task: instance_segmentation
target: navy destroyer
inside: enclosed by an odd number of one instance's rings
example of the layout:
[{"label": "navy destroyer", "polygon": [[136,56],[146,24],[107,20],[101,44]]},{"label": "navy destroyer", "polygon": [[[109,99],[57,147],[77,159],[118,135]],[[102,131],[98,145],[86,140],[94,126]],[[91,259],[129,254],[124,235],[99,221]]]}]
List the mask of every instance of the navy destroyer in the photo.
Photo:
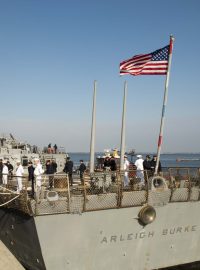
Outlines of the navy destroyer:
[{"label": "navy destroyer", "polygon": [[[200,220],[199,216],[200,204],[200,168],[165,168],[162,173],[144,171],[140,171],[141,179],[135,171],[124,167],[125,141],[126,82],[124,90],[124,101],[123,110],[119,169],[114,172],[107,170],[95,169],[95,145],[96,81],[94,87],[92,127],[91,132],[90,163],[89,171],[85,173],[82,183],[76,179],[76,184],[70,186],[68,174],[59,173],[51,175],[40,174],[41,184],[34,197],[30,196],[31,185],[25,176],[22,180],[22,191],[17,193],[17,181],[14,174],[6,185],[0,185],[0,239],[15,256],[24,267],[29,270],[108,270],[149,270],[176,267],[184,267],[188,269],[197,265],[200,260]],[[162,139],[162,127],[159,138],[159,155]],[[53,185],[49,189],[49,176]],[[124,185],[125,176],[128,184]],[[161,116],[164,116],[165,105]]]},{"label": "navy destroyer", "polygon": [[23,189],[20,194],[16,194],[17,182],[14,175],[8,182],[7,186],[1,185],[0,190],[0,238],[7,247],[25,268],[31,270],[75,269],[79,270],[128,269],[140,270],[149,269],[158,269],[171,266],[183,265],[188,263],[200,261],[199,249],[200,229],[199,209],[200,205],[200,168],[164,168],[162,176],[150,177],[149,173],[145,171],[145,185],[140,185],[140,180],[133,171],[129,171],[129,186],[124,187],[124,172],[116,171],[114,182],[112,179],[112,172],[99,170],[90,174],[85,172],[84,183],[78,182],[70,187],[67,174],[60,173],[53,175],[54,187],[49,191],[47,174],[42,175],[42,192],[33,199],[30,195],[30,184],[26,177],[23,178]]},{"label": "navy destroyer", "polygon": [[[73,187],[69,185],[68,175],[63,173],[63,168],[67,154],[63,153],[57,153],[52,156],[58,163],[60,169],[57,174],[51,175],[42,174],[42,184],[40,192],[32,198],[31,193],[31,184],[25,173],[22,180],[23,186],[21,193],[16,193],[17,187],[17,180],[14,173],[6,185],[0,185],[0,239],[15,256],[24,267],[29,270],[51,270],[56,269],[60,270],[69,269],[85,270],[124,269],[141,270],[160,269],[173,266],[186,265],[187,270],[191,262],[192,268],[200,259],[199,250],[200,228],[200,220],[198,215],[200,207],[200,168],[164,168],[162,175],[153,176],[148,171],[144,171],[145,184],[143,185],[134,170],[128,169],[129,185],[124,187],[124,170],[116,170],[113,178],[113,172],[98,167],[92,172],[86,171],[83,184],[79,180],[79,176],[75,174]],[[51,154],[33,151],[33,147],[17,142],[11,135],[10,138],[1,137],[0,158],[7,159],[14,161],[20,159],[25,168],[27,159],[39,158],[43,160],[48,159]],[[53,188],[49,189],[49,177],[53,178]]]}]

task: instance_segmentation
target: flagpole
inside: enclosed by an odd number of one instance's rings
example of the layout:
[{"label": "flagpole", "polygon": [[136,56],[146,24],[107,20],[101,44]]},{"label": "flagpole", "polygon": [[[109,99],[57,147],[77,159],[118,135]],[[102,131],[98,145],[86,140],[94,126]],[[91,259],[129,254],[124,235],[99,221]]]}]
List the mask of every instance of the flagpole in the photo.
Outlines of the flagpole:
[{"label": "flagpole", "polygon": [[169,51],[168,66],[167,73],[165,83],[165,87],[163,103],[161,119],[160,127],[160,131],[158,140],[157,157],[156,165],[154,175],[156,175],[158,174],[158,170],[160,159],[161,149],[163,137],[164,126],[165,116],[165,112],[167,103],[168,95],[168,88],[170,73],[172,57],[173,44],[174,42],[174,38],[171,34],[170,39],[170,46]]},{"label": "flagpole", "polygon": [[127,83],[125,80],[124,87],[124,91],[123,108],[122,119],[121,136],[121,141],[120,158],[120,170],[122,171],[124,168],[124,162],[125,146],[125,129],[126,113],[126,104],[127,88]]},{"label": "flagpole", "polygon": [[95,149],[95,139],[96,123],[96,92],[97,82],[95,79],[94,84],[93,100],[93,104],[92,119],[91,135],[90,148],[90,173],[93,173],[94,171],[94,165]]}]

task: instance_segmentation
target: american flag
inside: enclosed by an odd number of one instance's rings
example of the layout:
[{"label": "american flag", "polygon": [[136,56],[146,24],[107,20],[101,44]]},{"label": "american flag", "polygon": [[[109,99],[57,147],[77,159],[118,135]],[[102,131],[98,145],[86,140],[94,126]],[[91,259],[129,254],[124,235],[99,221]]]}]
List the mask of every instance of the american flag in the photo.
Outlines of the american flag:
[{"label": "american flag", "polygon": [[134,76],[141,75],[164,75],[167,73],[168,67],[168,61],[170,50],[170,45],[167,46],[148,54],[142,54],[133,56],[132,58],[124,61],[120,63],[120,75],[124,75],[129,74]]}]

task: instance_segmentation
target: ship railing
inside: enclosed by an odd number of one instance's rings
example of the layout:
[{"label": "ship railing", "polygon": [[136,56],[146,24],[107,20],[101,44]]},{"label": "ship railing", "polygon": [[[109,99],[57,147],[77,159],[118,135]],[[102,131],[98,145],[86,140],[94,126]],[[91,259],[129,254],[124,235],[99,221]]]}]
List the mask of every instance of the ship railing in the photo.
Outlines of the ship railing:
[{"label": "ship railing", "polygon": [[198,201],[200,198],[200,169],[198,168],[175,167],[171,168],[168,168],[168,170],[163,172],[163,175],[167,182],[170,190],[171,191],[170,198],[170,202],[181,202],[194,201]]},{"label": "ship railing", "polygon": [[28,176],[19,176],[12,174],[0,174],[0,186],[3,188],[7,188],[11,191],[17,193],[17,192],[19,188],[19,179],[21,182],[21,189],[22,191],[26,190],[29,182],[28,180]]},{"label": "ship railing", "polygon": [[[133,170],[118,172],[120,171],[98,171],[91,174],[85,173],[82,182],[78,173],[73,174],[73,184],[71,187],[68,174],[55,174],[49,175],[43,174],[41,177],[41,186],[34,184],[34,193],[33,195],[31,181],[28,181],[28,176],[22,176],[22,190],[19,197],[5,207],[15,208],[31,215],[39,215],[69,213],[79,213],[91,211],[139,206],[146,204],[157,204],[164,205],[167,203],[177,202],[200,201],[200,168],[173,168],[164,168],[159,177],[163,178],[166,184],[165,190],[156,189],[152,189],[152,179],[153,175],[152,171],[141,171]],[[3,204],[16,196],[18,184],[17,175],[9,176],[7,185],[1,185],[1,194],[6,193],[0,196],[0,203]],[[0,180],[2,179],[3,175],[1,175]]]},{"label": "ship railing", "polygon": [[[0,174],[0,207],[5,207],[19,210],[27,214],[33,214],[29,204],[30,199],[29,194],[30,190],[28,178],[27,176],[18,176],[11,174]],[[19,182],[21,182],[20,186]]]}]

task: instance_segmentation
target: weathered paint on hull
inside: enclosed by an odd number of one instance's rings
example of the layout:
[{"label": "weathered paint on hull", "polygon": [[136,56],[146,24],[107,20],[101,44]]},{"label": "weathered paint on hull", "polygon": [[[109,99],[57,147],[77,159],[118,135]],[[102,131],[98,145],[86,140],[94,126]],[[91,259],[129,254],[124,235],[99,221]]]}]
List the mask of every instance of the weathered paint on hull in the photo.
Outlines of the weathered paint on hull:
[{"label": "weathered paint on hull", "polygon": [[5,246],[2,242],[1,240],[0,242],[0,253],[1,257],[0,264],[0,269],[4,270],[8,270],[12,269],[17,270],[24,270],[24,269],[19,263],[13,255]]},{"label": "weathered paint on hull", "polygon": [[62,270],[66,269],[79,270],[102,270],[106,269],[113,270],[142,270],[157,269],[175,265],[183,264],[200,260],[200,220],[199,216],[200,202],[187,202],[185,203],[172,203],[160,208],[156,208],[157,216],[155,221],[151,224],[143,227],[139,224],[137,219],[138,213],[141,207],[126,208],[83,213],[82,215],[76,215],[70,214],[42,216],[35,217],[36,226],[44,260],[47,270]]},{"label": "weathered paint on hull", "polygon": [[18,260],[27,270],[46,270],[45,265],[43,259],[38,237],[34,220],[34,218],[24,214],[16,210],[0,208],[0,239]]},{"label": "weathered paint on hull", "polygon": [[1,239],[22,264],[29,270],[95,270],[120,270],[124,269],[129,270],[145,270],[156,269],[198,261],[200,261],[200,220],[199,216],[200,202],[171,203],[163,207],[156,208],[157,215],[156,219],[152,224],[142,227],[138,222],[137,217],[141,207],[118,209],[83,213],[82,215],[74,214],[66,214],[30,217],[24,215],[19,212],[6,209],[0,209],[0,235]]}]

